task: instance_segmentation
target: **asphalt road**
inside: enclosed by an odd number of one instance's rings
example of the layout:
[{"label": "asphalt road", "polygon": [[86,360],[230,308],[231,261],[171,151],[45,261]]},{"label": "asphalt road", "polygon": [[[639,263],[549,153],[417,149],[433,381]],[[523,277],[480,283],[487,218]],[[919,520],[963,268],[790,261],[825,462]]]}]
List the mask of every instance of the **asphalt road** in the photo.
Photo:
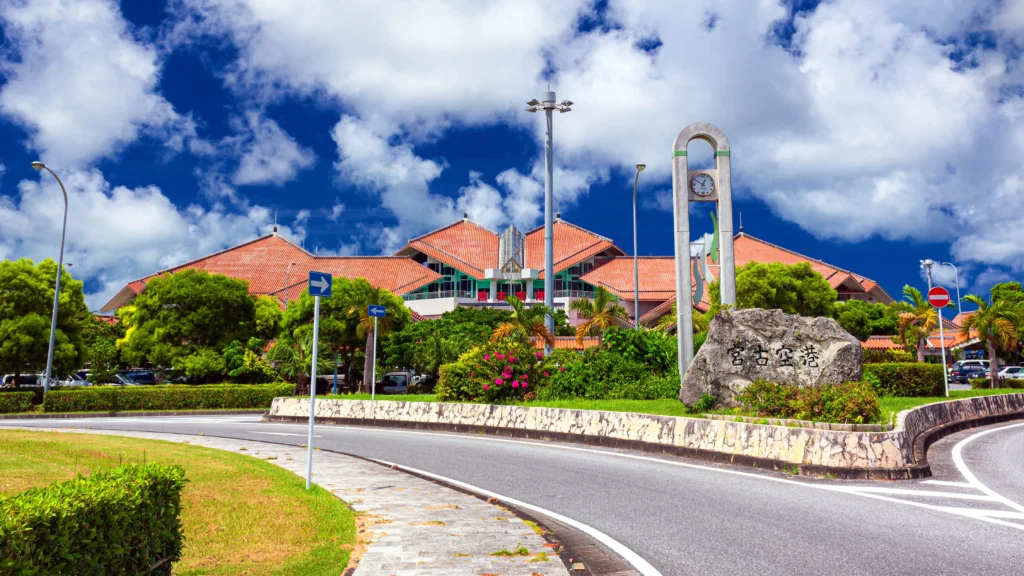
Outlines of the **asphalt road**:
[{"label": "asphalt road", "polygon": [[[623,451],[477,436],[362,428],[317,426],[315,446],[382,460],[440,475],[553,511],[600,530],[652,564],[661,574],[1023,574],[1024,562],[1024,424],[1008,423],[958,433],[935,444],[930,454],[937,475],[931,480],[894,483],[854,482],[803,478]],[[206,434],[300,445],[306,443],[306,426],[264,423],[257,416],[198,417],[1,421],[0,426],[74,427]]]}]

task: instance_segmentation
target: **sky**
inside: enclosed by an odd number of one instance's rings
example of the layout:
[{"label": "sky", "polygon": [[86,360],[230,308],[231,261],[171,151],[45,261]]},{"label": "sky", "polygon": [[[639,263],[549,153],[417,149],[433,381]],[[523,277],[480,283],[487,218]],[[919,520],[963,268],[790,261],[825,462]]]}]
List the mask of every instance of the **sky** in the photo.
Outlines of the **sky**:
[{"label": "sky", "polygon": [[[639,254],[673,255],[670,162],[674,137],[691,122],[711,122],[726,132],[732,147],[734,210],[745,232],[876,280],[895,298],[907,283],[923,287],[919,259],[954,262],[963,293],[986,291],[994,282],[1024,278],[1024,76],[1024,0],[836,0],[829,2],[781,0],[434,0],[371,2],[247,0],[6,0],[0,4],[0,259],[57,257],[63,211],[55,179],[29,167],[38,158],[58,173],[67,187],[69,206],[65,260],[85,283],[88,305],[95,310],[129,281],[270,232],[276,218],[282,234],[318,254],[392,254],[408,240],[461,218],[462,214],[498,232],[511,223],[524,231],[542,223],[544,115],[525,112],[525,103],[550,88],[575,105],[554,119],[556,199],[563,219],[606,236],[632,254],[631,201],[636,162],[648,164],[639,181]],[[690,164],[710,165],[711,148],[697,141],[689,146]],[[692,213],[694,235],[710,230],[707,203]],[[952,267],[935,268],[935,281],[953,287]]]}]

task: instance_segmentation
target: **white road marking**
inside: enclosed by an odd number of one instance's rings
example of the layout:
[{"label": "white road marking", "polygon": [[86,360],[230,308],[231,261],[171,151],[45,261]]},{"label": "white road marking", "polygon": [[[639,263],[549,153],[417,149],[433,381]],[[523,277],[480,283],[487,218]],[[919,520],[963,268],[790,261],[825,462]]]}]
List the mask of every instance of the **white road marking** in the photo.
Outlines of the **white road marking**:
[{"label": "white road marking", "polygon": [[963,447],[978,438],[997,431],[1024,426],[1024,423],[1020,423],[986,430],[975,434],[961,441],[954,446],[952,453],[952,458],[956,466],[963,476],[972,486],[1015,510],[1024,513],[1024,506],[1013,501],[997,493],[979,481],[966,465],[962,456],[962,451]]},{"label": "white road marking", "polygon": [[865,487],[858,487],[854,489],[860,493],[875,493],[897,495],[903,495],[923,497],[952,498],[971,500],[981,500],[992,501],[997,499],[990,496],[974,494],[943,492],[923,490],[887,488]]},{"label": "white road marking", "polygon": [[571,526],[587,534],[607,546],[629,563],[644,576],[661,576],[660,572],[640,556],[624,545],[602,532],[588,525],[549,510],[511,498],[453,479],[421,470],[377,459],[369,459],[382,464],[445,482],[479,494],[488,498],[492,498],[506,503],[514,507],[531,511],[546,515],[558,521]]},{"label": "white road marking", "polygon": [[920,482],[922,484],[927,484],[947,486],[953,487],[968,488],[974,488],[974,486],[967,482],[944,481],[940,480],[925,480]]}]

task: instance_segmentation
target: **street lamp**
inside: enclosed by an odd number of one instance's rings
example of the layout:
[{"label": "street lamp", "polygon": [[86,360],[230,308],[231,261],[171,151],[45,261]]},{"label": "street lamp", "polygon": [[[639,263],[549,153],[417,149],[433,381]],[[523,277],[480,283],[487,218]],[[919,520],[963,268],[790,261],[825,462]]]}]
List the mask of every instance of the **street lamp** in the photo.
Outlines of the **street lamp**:
[{"label": "street lamp", "polygon": [[66,191],[59,177],[49,168],[39,161],[35,161],[30,164],[37,171],[45,170],[51,174],[57,181],[63,193],[65,206],[59,259],[55,287],[55,292],[52,312],[50,333],[44,384],[44,394],[48,392],[51,378],[56,327],[59,303],[59,296],[63,263],[63,258],[66,230],[68,203]]},{"label": "street lamp", "polygon": [[286,294],[285,309],[287,309],[289,302],[290,287],[289,278],[290,269],[293,265],[297,265],[295,261],[289,263],[288,267],[286,269]]},{"label": "street lamp", "polygon": [[639,173],[646,168],[645,164],[640,163],[636,165],[636,174],[634,183],[633,204],[634,267],[634,290],[635,294],[634,303],[634,311],[635,329],[640,331],[639,316],[639,296],[638,273],[638,253],[637,230],[637,188]]},{"label": "street lamp", "polygon": [[962,322],[963,318],[962,314],[963,314],[958,275],[958,271],[955,265],[948,262],[944,262],[940,265],[949,266],[954,269],[955,277],[955,281],[958,301],[957,310]]},{"label": "street lamp", "polygon": [[[553,311],[554,305],[553,223],[554,202],[553,195],[553,158],[552,111],[557,110],[561,113],[570,112],[573,102],[565,99],[557,105],[555,92],[549,90],[543,93],[543,103],[535,99],[528,101],[526,111],[534,113],[544,109],[546,118],[545,169],[545,230],[544,234],[545,244],[545,277],[544,281],[545,305]],[[546,319],[546,325],[549,332],[554,334],[554,318],[550,314]],[[545,345],[545,354],[550,354],[551,350],[550,346]]]}]

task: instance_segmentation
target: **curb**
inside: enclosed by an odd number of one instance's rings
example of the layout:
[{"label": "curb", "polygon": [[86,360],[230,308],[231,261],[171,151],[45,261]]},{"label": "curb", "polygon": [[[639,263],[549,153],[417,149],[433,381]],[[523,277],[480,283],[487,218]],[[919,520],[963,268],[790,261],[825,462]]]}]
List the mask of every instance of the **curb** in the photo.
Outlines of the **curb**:
[{"label": "curb", "polygon": [[[523,439],[560,442],[629,450],[688,458],[721,464],[737,465],[757,469],[787,473],[796,470],[797,475],[818,476],[833,476],[838,479],[857,480],[901,480],[927,478],[932,474],[926,461],[906,468],[848,468],[814,465],[801,465],[774,459],[732,454],[678,446],[571,433],[524,430],[504,427],[369,419],[337,418],[318,417],[314,420],[319,424],[406,429],[473,434],[478,435],[482,434]],[[264,422],[308,423],[308,416],[275,416],[265,414]]]},{"label": "curb", "polygon": [[24,420],[57,419],[89,418],[102,417],[141,417],[203,415],[264,415],[269,411],[265,409],[255,410],[196,410],[174,411],[127,411],[63,413],[21,414],[0,414],[0,420]]}]

